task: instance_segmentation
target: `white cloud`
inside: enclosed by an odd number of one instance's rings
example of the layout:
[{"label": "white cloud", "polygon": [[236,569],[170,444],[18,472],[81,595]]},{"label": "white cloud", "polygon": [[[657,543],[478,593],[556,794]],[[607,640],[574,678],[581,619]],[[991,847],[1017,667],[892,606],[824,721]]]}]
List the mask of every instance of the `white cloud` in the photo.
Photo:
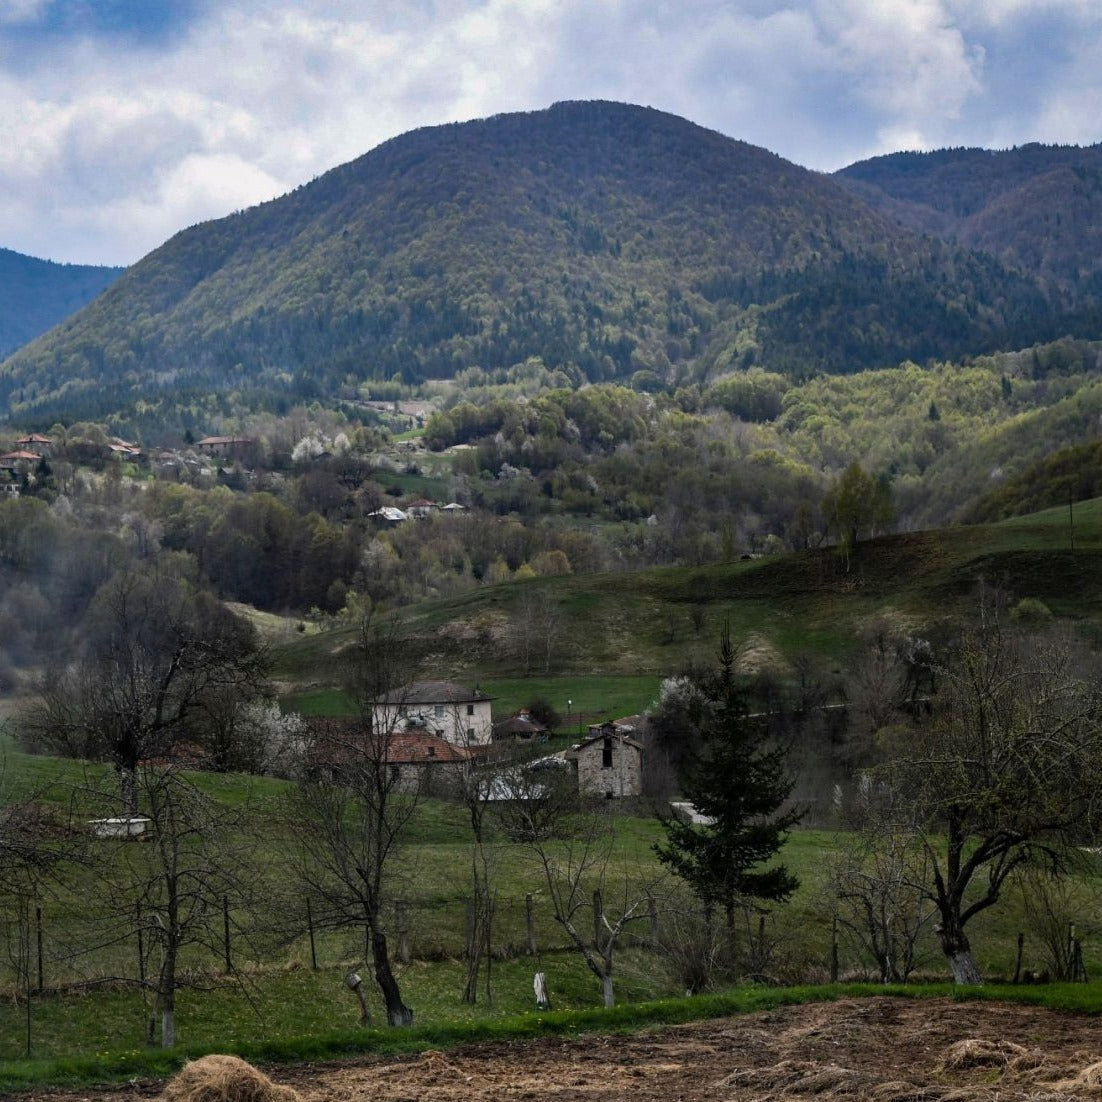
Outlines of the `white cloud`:
[{"label": "white cloud", "polygon": [[[204,13],[157,44],[126,45],[116,36],[48,37],[37,53],[5,33],[20,35],[43,14],[40,0],[0,0],[0,48],[11,61],[0,76],[0,122],[7,152],[0,166],[0,244],[40,255],[83,261],[130,261],[187,224],[274,196],[413,127],[547,105],[556,99],[615,98],[661,107],[816,168],[830,168],[891,148],[1032,140],[1096,140],[1101,92],[1095,66],[1102,29],[1094,0],[462,0],[348,2],[309,0],[273,5],[256,0],[234,0],[198,7]],[[1041,48],[1045,63],[1026,71]]]}]

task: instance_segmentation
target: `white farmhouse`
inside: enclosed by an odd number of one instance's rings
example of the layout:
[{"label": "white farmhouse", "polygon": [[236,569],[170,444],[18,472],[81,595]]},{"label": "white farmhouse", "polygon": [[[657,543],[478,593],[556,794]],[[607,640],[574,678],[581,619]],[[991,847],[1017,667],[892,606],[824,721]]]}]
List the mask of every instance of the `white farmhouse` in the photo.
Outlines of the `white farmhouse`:
[{"label": "white farmhouse", "polygon": [[422,729],[456,745],[469,746],[489,745],[492,740],[491,698],[476,688],[470,689],[450,681],[414,681],[372,701],[372,727],[375,732],[395,732],[410,729]]}]

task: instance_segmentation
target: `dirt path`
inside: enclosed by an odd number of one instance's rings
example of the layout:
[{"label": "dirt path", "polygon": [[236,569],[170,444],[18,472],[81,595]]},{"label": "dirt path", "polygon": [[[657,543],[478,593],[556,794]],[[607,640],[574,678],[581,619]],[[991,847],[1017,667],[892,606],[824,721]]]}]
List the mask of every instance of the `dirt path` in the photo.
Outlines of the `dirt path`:
[{"label": "dirt path", "polygon": [[[1015,1006],[918,999],[874,998],[799,1006],[619,1037],[598,1036],[475,1045],[402,1059],[269,1069],[275,1082],[295,1087],[305,1102],[409,1102],[552,1099],[556,1102],[692,1102],[770,1102],[795,1099],[837,1099],[879,1102],[1051,1102],[1102,1097],[1102,1019]],[[157,1096],[159,1085],[146,1082],[123,1092],[42,1093],[23,1097],[24,1102],[112,1102]]]}]

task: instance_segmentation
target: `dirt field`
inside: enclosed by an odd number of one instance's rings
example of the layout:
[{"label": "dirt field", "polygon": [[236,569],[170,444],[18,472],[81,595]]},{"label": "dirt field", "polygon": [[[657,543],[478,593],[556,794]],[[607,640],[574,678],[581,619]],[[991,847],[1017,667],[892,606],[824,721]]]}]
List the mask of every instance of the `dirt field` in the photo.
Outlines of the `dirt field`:
[{"label": "dirt field", "polygon": [[[999,1004],[872,998],[801,1006],[618,1037],[594,1036],[472,1046],[403,1059],[269,1069],[274,1082],[296,1088],[305,1102],[410,1102],[545,1099],[564,1102],[721,1100],[725,1102],[771,1102],[783,1099],[849,1099],[873,1102],[999,1102],[1102,1098],[1102,1019]],[[21,1097],[52,1102],[109,1102],[156,1097],[161,1085],[143,1082],[124,1092],[41,1093]]]}]

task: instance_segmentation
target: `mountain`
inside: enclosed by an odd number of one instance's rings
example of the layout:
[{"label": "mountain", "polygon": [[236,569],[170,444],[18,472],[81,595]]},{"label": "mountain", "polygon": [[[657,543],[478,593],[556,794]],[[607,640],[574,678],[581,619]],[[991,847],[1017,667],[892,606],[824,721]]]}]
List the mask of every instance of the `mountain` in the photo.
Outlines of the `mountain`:
[{"label": "mountain", "polygon": [[1096,297],[1102,289],[1102,144],[1086,147],[1031,144],[1003,151],[963,148],[926,153],[897,153],[860,162],[838,172],[836,178],[897,224],[989,253],[1002,261],[1070,289],[1083,288]]},{"label": "mountain", "polygon": [[34,258],[0,247],[0,356],[6,356],[52,327],[87,304],[120,276],[124,268],[61,264]]},{"label": "mountain", "polygon": [[1075,330],[1035,275],[898,225],[840,182],[666,113],[616,103],[582,102],[410,132],[270,203],[183,231],[127,271],[102,297],[0,366],[0,407],[23,422],[111,414],[141,405],[164,420],[189,400],[282,407],[286,402],[353,394],[363,380],[451,377],[465,367],[507,368],[538,356],[564,385],[617,378],[645,388],[695,382],[754,364],[799,376],[1020,346]]}]

